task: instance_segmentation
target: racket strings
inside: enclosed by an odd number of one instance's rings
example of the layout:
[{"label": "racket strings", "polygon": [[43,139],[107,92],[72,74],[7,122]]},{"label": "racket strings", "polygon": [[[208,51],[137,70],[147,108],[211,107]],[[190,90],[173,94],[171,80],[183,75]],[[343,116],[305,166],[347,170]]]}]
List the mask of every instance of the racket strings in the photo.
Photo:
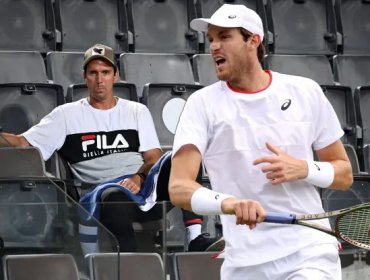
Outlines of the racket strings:
[{"label": "racket strings", "polygon": [[363,244],[370,245],[370,208],[362,208],[347,213],[338,218],[337,223],[337,230],[339,231],[340,235],[348,238],[352,240]]}]

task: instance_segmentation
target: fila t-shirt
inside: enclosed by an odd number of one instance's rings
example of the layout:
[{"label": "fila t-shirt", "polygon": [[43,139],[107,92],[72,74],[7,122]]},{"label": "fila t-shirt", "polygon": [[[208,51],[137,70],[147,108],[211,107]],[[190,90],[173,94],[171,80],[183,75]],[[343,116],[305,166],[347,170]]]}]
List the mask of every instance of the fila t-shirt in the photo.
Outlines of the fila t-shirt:
[{"label": "fila t-shirt", "polygon": [[[213,190],[229,194],[240,198],[258,200],[267,211],[303,214],[324,212],[318,190],[312,185],[302,180],[288,182],[278,185],[272,185],[261,170],[264,164],[253,165],[254,160],[260,157],[274,154],[266,148],[266,142],[276,145],[295,158],[310,160],[314,159],[312,149],[317,150],[324,148],[341,138],[343,134],[339,121],[331,105],[323,93],[319,85],[310,79],[271,72],[272,78],[271,84],[265,89],[253,94],[245,94],[233,91],[225,82],[219,81],[192,94],[187,101],[178,124],[173,147],[173,156],[183,145],[194,144],[201,153]],[[223,233],[226,239],[225,264],[236,267],[259,264],[286,256],[312,244],[325,243],[337,244],[336,239],[327,234],[298,225],[259,224],[252,231],[246,225],[236,225],[235,215],[222,215]],[[328,220],[323,220],[322,225],[329,226]]]},{"label": "fila t-shirt", "polygon": [[38,124],[27,131],[23,135],[31,145],[40,149],[45,161],[57,150],[68,161],[75,176],[82,181],[87,183],[96,184],[124,175],[135,173],[143,163],[141,152],[160,147],[153,120],[147,107],[137,102],[119,99],[115,107],[107,110],[100,110],[90,106],[86,98],[75,102],[62,105],[56,108],[48,115],[43,118]]}]

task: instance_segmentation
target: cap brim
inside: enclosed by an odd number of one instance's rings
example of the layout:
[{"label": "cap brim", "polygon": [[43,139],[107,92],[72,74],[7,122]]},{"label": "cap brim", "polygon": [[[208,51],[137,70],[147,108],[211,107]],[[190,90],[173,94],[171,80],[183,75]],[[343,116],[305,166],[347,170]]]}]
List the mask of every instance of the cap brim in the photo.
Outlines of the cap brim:
[{"label": "cap brim", "polygon": [[94,55],[90,56],[84,63],[83,66],[84,69],[88,63],[95,59],[102,59],[110,63],[114,68],[115,69],[117,69],[117,67],[112,61],[105,57],[101,55]]},{"label": "cap brim", "polygon": [[194,30],[200,32],[206,32],[208,29],[208,25],[210,24],[210,20],[205,18],[196,18],[198,19],[193,19],[190,23],[190,27]]}]

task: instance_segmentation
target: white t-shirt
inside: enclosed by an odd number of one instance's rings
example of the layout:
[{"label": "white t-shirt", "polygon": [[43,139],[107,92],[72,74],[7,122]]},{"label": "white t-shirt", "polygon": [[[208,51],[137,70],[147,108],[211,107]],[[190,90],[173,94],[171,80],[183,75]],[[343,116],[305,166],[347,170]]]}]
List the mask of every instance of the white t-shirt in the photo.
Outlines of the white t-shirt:
[{"label": "white t-shirt", "polygon": [[143,164],[142,152],[160,147],[151,114],[146,106],[137,102],[119,99],[115,107],[107,110],[100,110],[90,106],[86,98],[75,102],[66,104],[56,108],[36,125],[23,134],[30,144],[40,149],[44,159],[47,160],[56,149],[69,162],[75,176],[83,182],[94,184],[100,183],[121,176],[135,173]]},{"label": "white t-shirt", "polygon": [[[312,185],[301,180],[272,186],[261,170],[262,164],[254,166],[253,161],[261,156],[273,154],[266,148],[265,143],[269,142],[281,148],[290,155],[299,159],[313,160],[312,148],[316,150],[321,149],[340,139],[343,134],[339,121],[331,105],[324,95],[319,85],[310,79],[271,72],[272,78],[271,84],[264,90],[253,94],[238,93],[230,89],[226,82],[219,81],[192,94],[188,99],[178,125],[173,146],[173,156],[184,144],[193,144],[199,149],[209,176],[212,188],[216,191],[233,195],[242,198],[258,200],[267,211],[296,213],[296,214],[324,212],[318,190]],[[235,225],[236,219],[234,215],[222,215],[223,233],[226,240],[225,264],[236,267],[260,264],[286,256],[302,248],[315,243],[337,243],[336,239],[327,234],[298,225],[285,225],[262,223],[252,230],[244,225]],[[328,220],[322,220],[321,224],[329,226]]]}]

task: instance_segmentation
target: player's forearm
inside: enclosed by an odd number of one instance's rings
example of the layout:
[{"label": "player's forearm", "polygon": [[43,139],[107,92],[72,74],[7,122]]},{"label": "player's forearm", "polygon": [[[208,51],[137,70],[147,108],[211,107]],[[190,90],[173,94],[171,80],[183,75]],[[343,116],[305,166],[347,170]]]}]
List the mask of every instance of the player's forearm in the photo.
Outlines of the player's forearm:
[{"label": "player's forearm", "polygon": [[333,182],[330,187],[331,188],[333,189],[337,189],[345,191],[349,189],[353,183],[353,176],[351,164],[350,165],[349,161],[343,160],[336,160],[331,162],[334,168],[335,174]]},{"label": "player's forearm", "polygon": [[29,144],[27,140],[21,135],[16,135],[8,133],[0,133],[0,147],[25,147],[29,146]]},{"label": "player's forearm", "polygon": [[169,193],[171,202],[176,206],[187,210],[192,210],[191,205],[191,198],[193,194],[198,188],[203,187],[195,181],[193,180],[188,180],[184,179],[174,178],[171,175],[169,182]]}]

